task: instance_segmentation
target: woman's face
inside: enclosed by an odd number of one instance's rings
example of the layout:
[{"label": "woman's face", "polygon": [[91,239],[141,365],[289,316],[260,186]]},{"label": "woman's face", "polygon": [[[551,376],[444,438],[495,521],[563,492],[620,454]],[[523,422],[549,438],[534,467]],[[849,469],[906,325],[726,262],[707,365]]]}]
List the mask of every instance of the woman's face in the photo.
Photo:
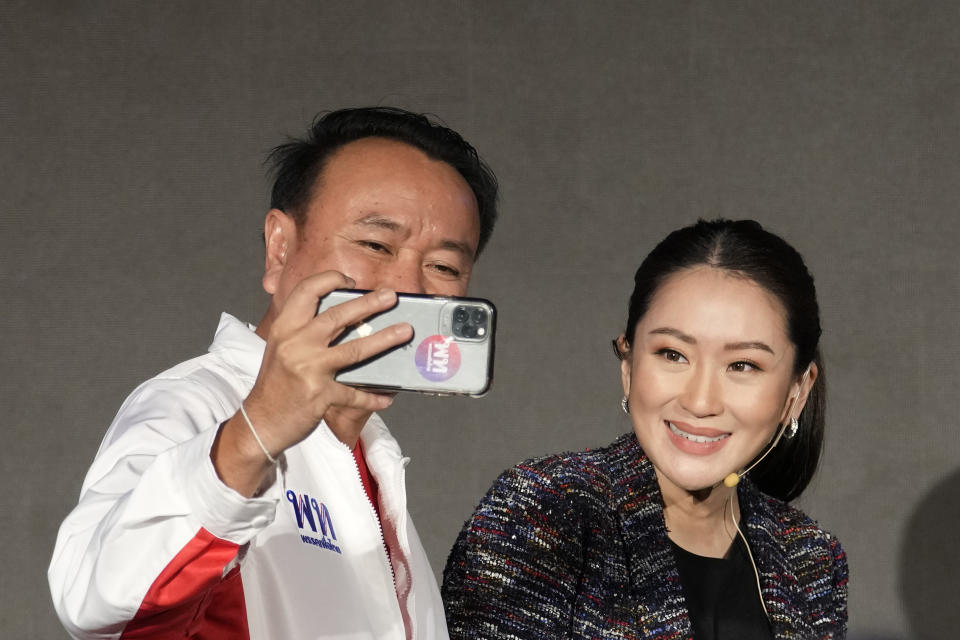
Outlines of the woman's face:
[{"label": "woman's face", "polygon": [[[799,414],[817,371],[807,376],[802,391],[793,374],[795,348],[787,336],[785,311],[781,303],[763,288],[749,280],[712,267],[704,266],[681,271],[668,278],[657,290],[644,317],[638,322],[628,356],[622,361],[622,381],[637,438],[658,472],[659,481],[689,492],[713,487],[730,473],[742,471],[774,435],[779,423]],[[793,404],[790,399],[799,393],[801,397]]]}]

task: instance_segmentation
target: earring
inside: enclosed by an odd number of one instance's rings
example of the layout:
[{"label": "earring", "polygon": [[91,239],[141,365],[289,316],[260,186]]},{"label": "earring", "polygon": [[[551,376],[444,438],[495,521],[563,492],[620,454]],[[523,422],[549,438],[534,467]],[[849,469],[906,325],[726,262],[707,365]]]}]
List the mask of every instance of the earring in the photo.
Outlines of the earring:
[{"label": "earring", "polygon": [[787,430],[784,435],[787,439],[791,439],[795,437],[799,428],[799,424],[797,418],[793,417]]},{"label": "earring", "polygon": [[630,415],[629,410],[628,398],[625,396],[623,396],[620,403],[621,408],[624,413],[629,416]]}]

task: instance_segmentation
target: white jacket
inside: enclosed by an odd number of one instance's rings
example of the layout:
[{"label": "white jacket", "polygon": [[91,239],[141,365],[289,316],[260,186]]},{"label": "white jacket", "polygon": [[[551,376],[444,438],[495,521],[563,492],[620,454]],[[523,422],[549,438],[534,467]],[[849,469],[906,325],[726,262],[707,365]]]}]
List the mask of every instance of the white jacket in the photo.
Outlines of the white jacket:
[{"label": "white jacket", "polygon": [[181,364],[139,386],[124,403],[106,435],[82,487],[79,503],[61,525],[48,575],[55,608],[67,630],[76,638],[190,637],[295,640],[303,638],[447,640],[442,604],[430,565],[406,508],[404,476],[407,460],[379,417],[373,415],[362,432],[361,440],[370,472],[378,482],[383,531],[363,488],[352,452],[322,423],[310,437],[285,452],[276,478],[258,497],[247,499],[221,483],[209,457],[218,425],[233,415],[252,387],[263,357],[264,343],[247,325],[224,313],[209,353]]}]

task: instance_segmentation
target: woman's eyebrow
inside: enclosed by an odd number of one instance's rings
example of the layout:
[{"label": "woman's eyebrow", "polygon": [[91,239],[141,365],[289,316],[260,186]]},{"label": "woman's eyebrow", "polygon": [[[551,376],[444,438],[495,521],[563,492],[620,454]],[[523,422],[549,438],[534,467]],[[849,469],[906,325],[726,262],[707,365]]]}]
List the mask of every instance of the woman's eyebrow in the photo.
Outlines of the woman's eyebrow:
[{"label": "woman's eyebrow", "polygon": [[651,330],[649,334],[669,335],[689,344],[696,344],[697,342],[695,338],[676,329],[668,327],[662,327]]},{"label": "woman's eyebrow", "polygon": [[[725,344],[724,349],[728,351],[745,350],[759,350],[766,351],[775,356],[774,350],[768,345],[761,341],[739,341]],[[688,344],[697,344],[697,340],[692,336],[676,329],[668,327],[661,327],[650,331],[649,334],[653,334],[668,335],[676,338]]]},{"label": "woman's eyebrow", "polygon": [[744,350],[761,350],[766,351],[773,355],[776,355],[772,348],[762,341],[744,341],[742,342],[729,343],[725,345],[724,349],[729,351]]}]

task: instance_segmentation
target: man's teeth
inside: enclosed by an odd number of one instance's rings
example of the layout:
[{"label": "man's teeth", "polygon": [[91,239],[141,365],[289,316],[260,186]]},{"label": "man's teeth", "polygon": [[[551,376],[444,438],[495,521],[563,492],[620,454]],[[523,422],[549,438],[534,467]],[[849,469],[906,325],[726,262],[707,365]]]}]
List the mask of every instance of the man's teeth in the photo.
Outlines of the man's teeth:
[{"label": "man's teeth", "polygon": [[697,443],[710,443],[717,442],[725,438],[729,437],[730,434],[722,434],[718,436],[711,437],[696,435],[683,431],[677,427],[671,422],[668,421],[667,424],[672,433],[678,436]]}]

